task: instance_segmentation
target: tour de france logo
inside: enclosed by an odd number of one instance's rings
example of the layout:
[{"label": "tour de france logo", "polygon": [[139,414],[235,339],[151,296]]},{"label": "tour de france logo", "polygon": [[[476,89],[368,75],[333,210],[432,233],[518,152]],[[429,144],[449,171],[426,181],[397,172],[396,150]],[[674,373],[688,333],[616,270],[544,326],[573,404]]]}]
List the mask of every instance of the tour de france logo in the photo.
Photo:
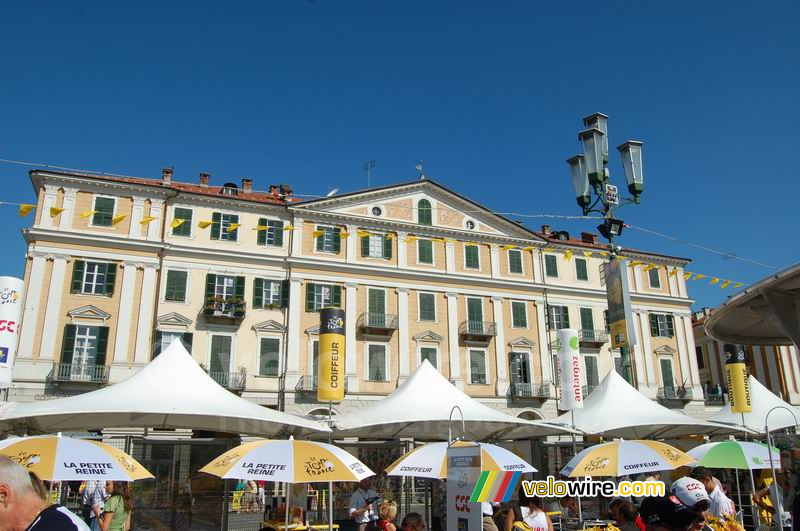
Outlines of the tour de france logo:
[{"label": "tour de france logo", "polygon": [[128,456],[118,456],[118,460],[123,467],[130,472],[136,471],[136,464],[133,459]]},{"label": "tour de france logo", "polygon": [[340,317],[335,317],[328,320],[327,330],[334,330],[339,329],[344,327],[344,322],[342,318]]},{"label": "tour de france logo", "polygon": [[333,472],[334,468],[334,464],[330,461],[324,458],[312,457],[305,462],[306,472],[309,476],[319,476],[328,473]]},{"label": "tour de france logo", "polygon": [[29,453],[25,451],[20,451],[17,455],[9,458],[13,461],[19,464],[25,468],[30,468],[42,460],[40,454]]},{"label": "tour de france logo", "polygon": [[599,457],[593,459],[588,462],[585,468],[585,472],[591,472],[606,469],[609,465],[610,461],[608,457]]},{"label": "tour de france logo", "polygon": [[238,453],[235,453],[224,456],[213,464],[214,467],[226,467],[228,466],[240,457]]},{"label": "tour de france logo", "polygon": [[16,304],[19,298],[19,295],[17,291],[6,287],[0,293],[0,305],[9,304],[7,303]]},{"label": "tour de france logo", "polygon": [[676,452],[673,450],[669,448],[663,448],[662,452],[665,457],[671,462],[676,462],[680,459],[680,455]]}]

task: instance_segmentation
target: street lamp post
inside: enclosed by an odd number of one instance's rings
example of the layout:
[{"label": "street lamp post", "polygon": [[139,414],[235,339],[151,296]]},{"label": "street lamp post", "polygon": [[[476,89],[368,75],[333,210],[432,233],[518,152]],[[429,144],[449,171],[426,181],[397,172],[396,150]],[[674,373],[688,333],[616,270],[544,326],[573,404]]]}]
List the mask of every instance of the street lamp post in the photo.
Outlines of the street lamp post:
[{"label": "street lamp post", "polygon": [[[601,214],[604,221],[597,227],[600,233],[608,242],[611,260],[616,260],[620,248],[614,245],[614,238],[622,233],[625,223],[614,216],[618,209],[629,204],[639,204],[643,188],[642,153],[642,141],[629,140],[618,147],[630,197],[620,199],[618,188],[610,183],[608,144],[608,116],[601,113],[595,113],[583,119],[585,130],[579,132],[578,137],[584,152],[567,160],[570,169],[577,202],[585,216],[593,212]],[[627,382],[633,385],[629,347],[621,347],[621,358],[624,376]]]},{"label": "street lamp post", "polygon": [[769,457],[773,483],[775,487],[775,516],[772,518],[777,518],[779,530],[783,528],[783,504],[781,488],[777,481],[772,451],[772,444],[769,426],[769,415],[778,409],[783,409],[791,414],[795,421],[796,426],[798,423],[798,419],[790,409],[784,406],[779,405],[772,408],[767,412],[765,419],[765,430]]}]

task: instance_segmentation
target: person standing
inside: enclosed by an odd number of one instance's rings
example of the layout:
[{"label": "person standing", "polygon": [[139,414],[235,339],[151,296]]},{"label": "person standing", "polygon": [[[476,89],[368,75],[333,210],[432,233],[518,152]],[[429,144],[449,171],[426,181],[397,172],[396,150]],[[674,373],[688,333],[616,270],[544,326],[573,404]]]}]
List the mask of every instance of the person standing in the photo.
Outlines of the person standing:
[{"label": "person standing", "polygon": [[132,507],[129,484],[121,481],[106,481],[106,490],[110,495],[105,504],[104,510],[100,524],[101,531],[124,531],[130,528],[130,523]]},{"label": "person standing", "polygon": [[100,527],[99,523],[101,518],[106,496],[105,482],[98,480],[88,480],[85,484],[82,496],[82,515],[85,522],[91,531],[100,531]]},{"label": "person standing", "polygon": [[499,508],[500,504],[499,502],[482,502],[482,531],[498,531],[497,525],[494,520],[495,515],[495,511]]},{"label": "person standing", "polygon": [[708,496],[710,504],[708,511],[713,516],[720,518],[726,515],[734,516],[735,512],[734,503],[725,494],[715,480],[709,469],[699,466],[694,469],[691,477],[699,481],[704,486]]},{"label": "person standing", "polygon": [[380,531],[397,531],[394,522],[397,516],[397,504],[395,501],[387,500],[381,504],[379,509],[380,519],[378,525]]},{"label": "person standing", "polygon": [[371,479],[367,478],[360,481],[358,487],[351,496],[349,506],[349,514],[358,526],[358,531],[366,531],[368,523],[377,520],[377,511],[374,503],[381,499],[371,487]]},{"label": "person standing", "polygon": [[514,530],[516,522],[522,522],[528,526],[531,531],[553,531],[554,529],[551,519],[544,510],[544,505],[540,497],[536,496],[527,496],[521,483],[518,492],[518,497],[519,503],[509,508],[506,518],[505,530],[509,531]]}]

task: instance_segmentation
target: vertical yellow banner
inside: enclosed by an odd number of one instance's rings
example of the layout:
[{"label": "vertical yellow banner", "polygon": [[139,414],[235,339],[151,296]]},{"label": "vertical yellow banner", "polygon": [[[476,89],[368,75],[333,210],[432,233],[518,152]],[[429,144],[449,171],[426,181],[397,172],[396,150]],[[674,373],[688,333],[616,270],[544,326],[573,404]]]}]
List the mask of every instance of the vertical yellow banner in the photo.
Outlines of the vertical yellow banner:
[{"label": "vertical yellow banner", "polygon": [[748,380],[747,367],[746,363],[747,359],[745,348],[740,346],[725,344],[723,348],[726,356],[726,369],[731,407],[731,411],[735,413],[748,413],[752,412],[752,406]]},{"label": "vertical yellow banner", "polygon": [[318,366],[317,399],[321,402],[340,402],[344,399],[345,391],[345,311],[338,308],[325,308],[320,311],[320,324]]}]

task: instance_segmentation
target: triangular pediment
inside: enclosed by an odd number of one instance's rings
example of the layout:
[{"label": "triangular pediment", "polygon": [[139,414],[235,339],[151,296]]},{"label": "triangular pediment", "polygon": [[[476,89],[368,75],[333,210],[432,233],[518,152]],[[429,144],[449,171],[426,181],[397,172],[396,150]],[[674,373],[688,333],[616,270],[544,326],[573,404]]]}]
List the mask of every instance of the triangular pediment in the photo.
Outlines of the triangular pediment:
[{"label": "triangular pediment", "polygon": [[257,332],[285,332],[286,328],[280,323],[276,321],[272,320],[268,320],[263,322],[253,325],[252,329]]},{"label": "triangular pediment", "polygon": [[508,342],[508,345],[515,348],[532,348],[536,345],[533,341],[528,338],[524,337],[519,337]]},{"label": "triangular pediment", "polygon": [[162,315],[157,318],[157,324],[161,326],[165,325],[174,326],[178,326],[187,327],[191,325],[193,321],[191,319],[187,318],[176,312],[170,312],[170,313]]},{"label": "triangular pediment", "polygon": [[476,203],[469,196],[469,190],[462,195],[431,180],[424,180],[342,194],[293,205],[289,207],[301,217],[306,210],[312,216],[339,218],[343,222],[357,224],[365,228],[378,230],[386,225],[395,227],[398,223],[411,225],[406,229],[413,233],[413,227],[420,226],[418,216],[420,200],[427,200],[431,206],[432,229],[454,230],[484,236],[536,239],[533,235],[524,228]]},{"label": "triangular pediment", "polygon": [[654,350],[655,355],[674,356],[678,351],[674,348],[667,345],[664,345]]},{"label": "triangular pediment", "polygon": [[441,343],[444,339],[444,337],[430,330],[414,335],[413,337],[414,341],[419,342],[430,342]]},{"label": "triangular pediment", "polygon": [[93,305],[87,305],[68,311],[67,314],[72,320],[77,319],[91,319],[104,321],[110,318],[111,314]]},{"label": "triangular pediment", "polygon": [[319,335],[319,331],[320,327],[319,325],[315,325],[306,329],[305,332],[308,335]]}]

